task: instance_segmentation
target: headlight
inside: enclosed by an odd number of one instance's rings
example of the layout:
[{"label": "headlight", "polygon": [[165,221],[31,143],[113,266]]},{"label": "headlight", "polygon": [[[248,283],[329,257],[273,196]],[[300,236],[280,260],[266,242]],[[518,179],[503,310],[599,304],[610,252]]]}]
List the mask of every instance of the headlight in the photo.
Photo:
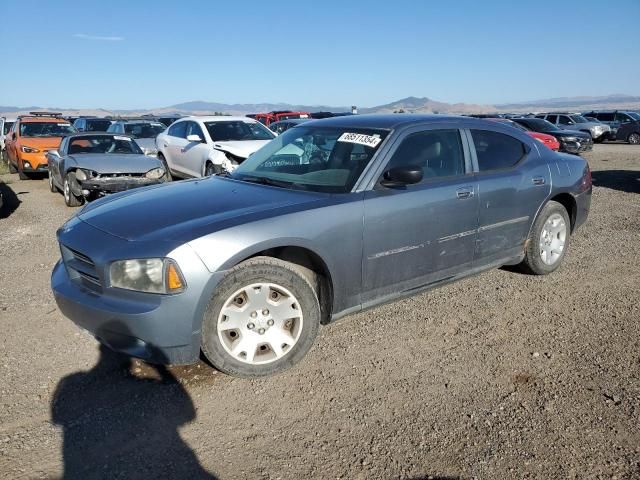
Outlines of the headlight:
[{"label": "headlight", "polygon": [[75,171],[75,176],[77,180],[83,181],[87,180],[88,176],[86,172],[84,170],[80,169],[79,169]]},{"label": "headlight", "polygon": [[148,171],[145,175],[145,177],[149,179],[159,179],[164,176],[165,172],[164,168],[160,167]]},{"label": "headlight", "polygon": [[110,267],[110,286],[112,287],[148,293],[169,294],[182,292],[186,286],[181,273],[177,265],[171,259],[154,258],[152,259],[132,259],[113,262]]},{"label": "headlight", "polygon": [[21,148],[22,152],[27,153],[37,153],[41,151],[38,149],[26,146],[21,146]]},{"label": "headlight", "polygon": [[25,161],[23,163],[23,167],[28,169],[32,169],[32,167],[30,163],[31,162]]}]

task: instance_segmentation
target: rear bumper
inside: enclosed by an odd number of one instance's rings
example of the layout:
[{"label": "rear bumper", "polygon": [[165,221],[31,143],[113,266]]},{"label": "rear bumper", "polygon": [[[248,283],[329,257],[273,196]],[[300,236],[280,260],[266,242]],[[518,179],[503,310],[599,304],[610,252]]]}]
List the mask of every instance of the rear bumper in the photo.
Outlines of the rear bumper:
[{"label": "rear bumper", "polygon": [[574,232],[577,229],[586,222],[590,209],[592,194],[592,186],[589,189],[581,193],[574,197],[576,202],[577,209],[576,210],[576,216],[574,228]]}]

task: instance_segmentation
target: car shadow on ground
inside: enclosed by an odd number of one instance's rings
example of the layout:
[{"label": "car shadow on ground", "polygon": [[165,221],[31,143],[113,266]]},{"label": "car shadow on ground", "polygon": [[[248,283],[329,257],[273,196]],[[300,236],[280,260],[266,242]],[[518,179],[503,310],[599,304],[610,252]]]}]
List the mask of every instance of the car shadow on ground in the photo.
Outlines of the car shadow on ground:
[{"label": "car shadow on ground", "polygon": [[0,182],[0,220],[8,217],[15,212],[15,211],[19,206],[21,202],[16,194],[12,188],[7,184],[1,181]]},{"label": "car shadow on ground", "polygon": [[62,379],[57,386],[51,405],[51,421],[63,428],[63,447],[64,479],[126,478],[181,478],[213,480],[217,477],[204,469],[195,454],[181,438],[177,428],[194,420],[196,416],[195,407],[188,393],[168,369],[160,365],[150,366],[156,371],[153,377],[140,378],[132,373],[132,360],[101,345],[99,362],[90,370],[74,373]]},{"label": "car shadow on ground", "polygon": [[628,170],[599,170],[597,171],[592,171],[592,180],[594,186],[613,189],[628,193],[640,193],[640,171]]}]

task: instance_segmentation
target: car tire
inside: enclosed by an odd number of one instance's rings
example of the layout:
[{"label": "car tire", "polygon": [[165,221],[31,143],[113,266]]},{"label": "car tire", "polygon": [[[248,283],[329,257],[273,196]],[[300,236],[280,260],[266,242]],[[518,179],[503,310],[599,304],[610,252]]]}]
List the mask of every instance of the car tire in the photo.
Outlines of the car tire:
[{"label": "car tire", "polygon": [[59,191],[58,190],[54,183],[53,178],[53,173],[50,171],[49,170],[48,177],[49,188],[52,193],[56,193]]},{"label": "car tire", "polygon": [[633,132],[628,136],[627,140],[629,144],[636,145],[640,144],[640,133],[634,132]]},{"label": "car tire", "polygon": [[201,348],[204,355],[214,367],[224,373],[235,376],[249,378],[271,375],[281,372],[295,365],[305,356],[312,346],[319,329],[321,313],[318,297],[314,289],[315,275],[309,270],[294,264],[270,257],[255,257],[240,264],[230,270],[220,282],[204,314],[202,329]]},{"label": "car tire", "polygon": [[545,275],[554,271],[560,266],[569,246],[571,230],[570,218],[564,206],[556,201],[549,201],[543,208],[535,221],[525,245],[525,258],[520,265],[525,272],[537,275]]},{"label": "car tire", "polygon": [[18,171],[19,179],[22,180],[29,180],[30,178],[30,176],[24,172],[20,164],[20,162],[18,159]]},{"label": "car tire", "polygon": [[173,180],[171,172],[167,162],[163,154],[162,153],[158,153],[158,158],[162,163],[165,170],[166,182],[169,182]]},{"label": "car tire", "polygon": [[11,161],[9,157],[8,153],[5,152],[5,156],[9,169],[9,173],[16,174],[18,171],[16,167]]},{"label": "car tire", "polygon": [[65,204],[69,207],[77,207],[83,205],[83,199],[74,195],[70,187],[70,182],[75,180],[75,174],[72,172],[66,175],[63,181],[63,195],[65,200]]}]

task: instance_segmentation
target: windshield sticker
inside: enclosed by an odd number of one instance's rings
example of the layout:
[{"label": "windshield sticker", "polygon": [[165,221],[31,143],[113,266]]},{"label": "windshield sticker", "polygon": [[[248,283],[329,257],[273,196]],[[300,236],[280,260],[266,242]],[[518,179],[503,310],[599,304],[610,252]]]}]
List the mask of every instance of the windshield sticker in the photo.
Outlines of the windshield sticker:
[{"label": "windshield sticker", "polygon": [[132,141],[131,140],[129,137],[117,136],[112,137],[116,140],[128,141]]},{"label": "windshield sticker", "polygon": [[67,126],[70,124],[64,123],[57,123],[57,126]]},{"label": "windshield sticker", "polygon": [[374,148],[381,142],[381,138],[378,134],[370,135],[361,134],[357,133],[351,133],[345,132],[339,137],[337,141],[342,142],[353,143],[362,145]]}]

